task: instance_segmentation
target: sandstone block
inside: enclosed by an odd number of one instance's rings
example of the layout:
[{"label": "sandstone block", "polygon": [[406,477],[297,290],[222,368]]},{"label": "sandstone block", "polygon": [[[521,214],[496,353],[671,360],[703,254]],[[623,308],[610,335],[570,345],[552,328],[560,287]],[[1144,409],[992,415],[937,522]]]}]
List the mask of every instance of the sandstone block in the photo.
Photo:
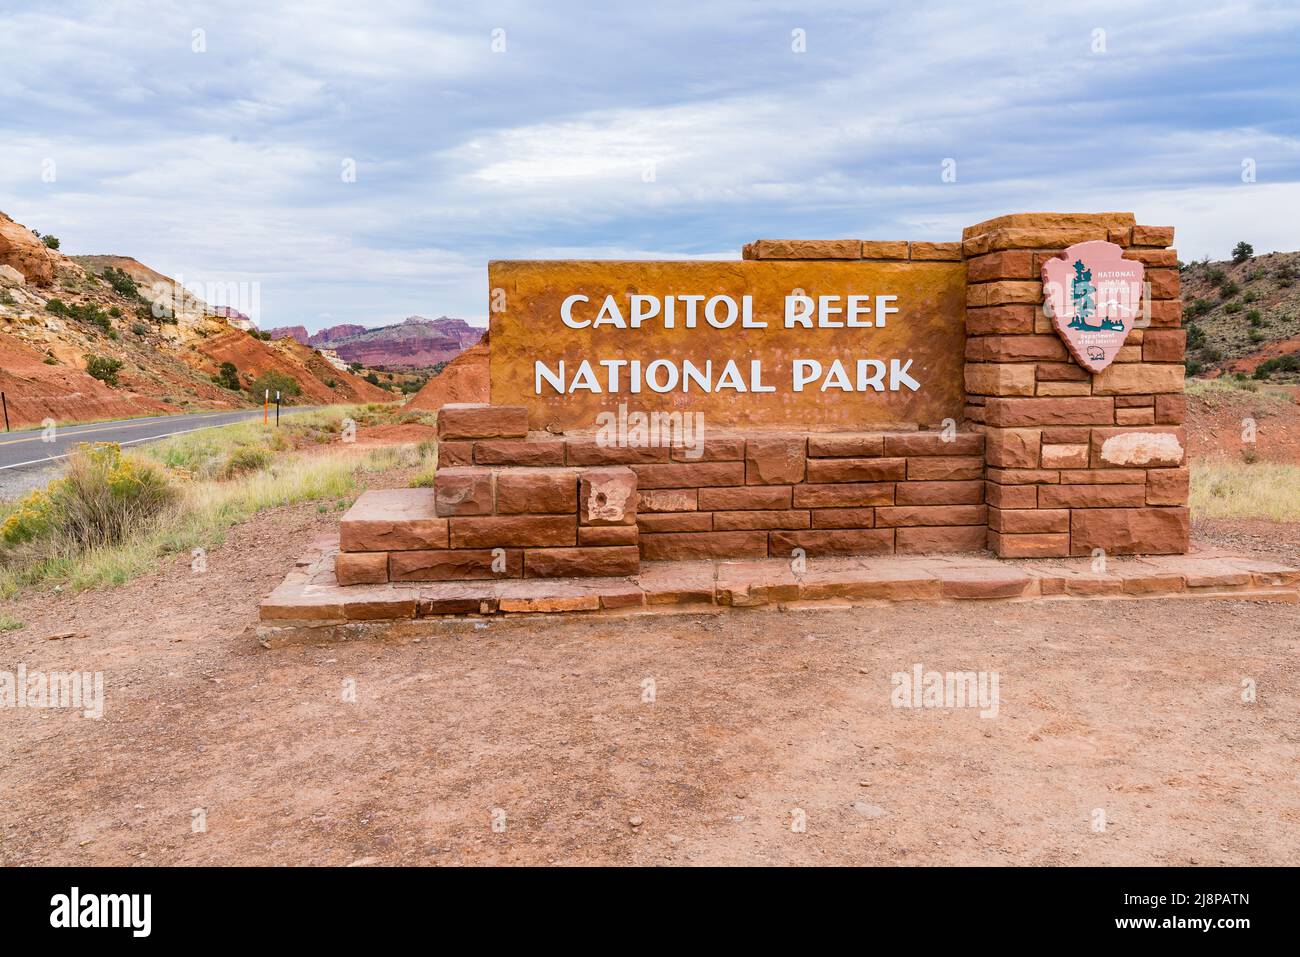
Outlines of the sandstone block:
[{"label": "sandstone block", "polygon": [[995,427],[1054,426],[1071,425],[1111,425],[1114,421],[1113,399],[1106,397],[1093,396],[1073,398],[990,398],[986,404],[986,424]]},{"label": "sandstone block", "polygon": [[847,434],[809,435],[807,441],[807,454],[811,457],[879,457],[883,455],[884,443],[884,435],[878,434]]},{"label": "sandstone block", "polygon": [[761,558],[767,555],[767,531],[730,531],[686,533],[642,534],[640,540],[641,557],[648,561],[682,561],[727,558]]},{"label": "sandstone block", "polygon": [[576,469],[564,468],[507,468],[497,473],[496,480],[496,510],[498,514],[569,514],[576,511],[578,502],[578,474]]},{"label": "sandstone block", "polygon": [[690,511],[678,513],[660,512],[641,514],[636,517],[636,526],[640,532],[656,533],[679,532],[705,532],[713,530],[713,512]]},{"label": "sandstone block", "polygon": [[816,509],[811,511],[811,527],[815,529],[859,528],[871,528],[875,525],[873,508],[866,507],[862,508],[840,508]]},{"label": "sandstone block", "polygon": [[966,480],[964,481],[926,481],[898,483],[895,487],[895,505],[957,505],[984,504],[984,482],[980,480]]},{"label": "sandstone block", "polygon": [[438,454],[438,468],[456,467],[473,465],[473,442],[466,440],[453,440],[451,441],[439,441],[437,450]]},{"label": "sandstone block", "polygon": [[1046,469],[1080,469],[1087,468],[1089,461],[1089,446],[1084,444],[1056,445],[1043,445],[1041,451],[1041,466]]},{"label": "sandstone block", "polygon": [[1112,509],[1144,506],[1146,495],[1145,485],[1054,485],[1040,487],[1038,491],[1038,503],[1041,508]]},{"label": "sandstone block", "polygon": [[796,549],[801,549],[808,559],[841,555],[862,555],[887,554],[893,551],[894,529],[839,529],[837,530],[775,531],[770,533],[769,553],[773,557],[790,558]]},{"label": "sandstone block", "polygon": [[388,552],[341,552],[336,556],[335,565],[336,577],[340,585],[373,584],[388,582]]},{"label": "sandstone block", "polygon": [[698,488],[710,486],[736,486],[745,484],[746,464],[742,462],[693,463],[674,463],[631,466],[637,477],[638,488],[645,489],[670,488]]},{"label": "sandstone block", "polygon": [[522,576],[523,552],[517,549],[442,549],[394,553],[390,565],[390,573],[393,581],[440,581],[515,578]]},{"label": "sandstone block", "polygon": [[807,461],[807,479],[809,483],[853,483],[904,480],[907,476],[907,458],[862,458],[858,459],[812,459]]},{"label": "sandstone block", "polygon": [[566,446],[564,440],[552,439],[534,441],[515,439],[501,440],[482,440],[474,443],[474,463],[480,465],[546,467],[564,466],[566,457]]},{"label": "sandstone block", "polygon": [[1181,427],[1153,426],[1129,428],[1098,428],[1093,430],[1091,441],[1091,459],[1093,467],[1138,467],[1147,468],[1180,466],[1184,463],[1186,446],[1185,430]]},{"label": "sandstone block", "polygon": [[524,577],[529,578],[591,577],[596,576],[630,576],[638,573],[640,566],[640,552],[636,546],[588,547],[541,549],[527,549],[524,553]]},{"label": "sandstone block", "polygon": [[765,529],[769,530],[806,529],[810,527],[810,513],[806,510],[745,510],[713,513],[713,528],[719,531]]},{"label": "sandstone block", "polygon": [[437,426],[439,439],[526,438],[528,431],[527,410],[522,406],[494,406],[486,404],[448,404],[439,408]]},{"label": "sandstone block", "polygon": [[655,489],[638,491],[636,512],[665,512],[689,511],[697,509],[698,489]]},{"label": "sandstone block", "polygon": [[1178,393],[1183,392],[1185,371],[1182,364],[1160,364],[1141,362],[1116,362],[1093,377],[1093,393],[1098,396],[1123,394]]},{"label": "sandstone block", "polygon": [[1145,507],[1136,509],[1084,509],[1073,511],[1071,519],[1071,548],[1074,555],[1087,555],[1095,548],[1101,548],[1110,554],[1184,554],[1189,548],[1189,510],[1184,507]]},{"label": "sandstone block", "polygon": [[1000,509],[994,508],[989,510],[989,527],[995,531],[1006,534],[1068,533],[1070,525],[1070,511],[1066,509]]},{"label": "sandstone block", "polygon": [[983,456],[960,456],[944,457],[935,456],[931,457],[911,457],[907,459],[906,479],[910,481],[949,481],[974,480],[983,478],[985,464]]},{"label": "sandstone block", "polygon": [[890,483],[844,483],[846,484],[808,485],[795,486],[793,490],[793,507],[798,508],[856,507],[894,504],[894,485]]},{"label": "sandstone block", "polygon": [[448,539],[447,519],[436,516],[434,490],[421,488],[373,490],[365,491],[343,517],[340,524],[340,549],[345,552],[377,552],[395,550],[446,547]]},{"label": "sandstone block", "polygon": [[745,485],[787,485],[803,481],[806,457],[806,437],[800,436],[773,436],[747,439],[745,447]]},{"label": "sandstone block", "polygon": [[599,467],[583,469],[579,474],[579,512],[582,525],[634,525],[636,521],[638,496],[638,478],[630,467]]},{"label": "sandstone block", "polygon": [[544,547],[576,546],[576,515],[512,515],[511,516],[453,517],[450,523],[450,543],[453,548]]},{"label": "sandstone block", "polygon": [[1036,468],[1039,463],[1041,434],[1039,429],[987,429],[986,434],[986,459],[988,465],[1000,468]]},{"label": "sandstone block", "polygon": [[489,515],[494,510],[493,477],[490,469],[475,467],[456,467],[438,470],[435,476],[435,507],[437,516]]},{"label": "sandstone block", "polygon": [[1161,506],[1187,506],[1189,491],[1189,468],[1163,468],[1147,471],[1147,504]]},{"label": "sandstone block", "polygon": [[1034,306],[1011,304],[993,306],[966,308],[966,333],[972,336],[985,336],[999,334],[1029,334],[1035,332],[1035,311]]},{"label": "sandstone block", "polygon": [[987,527],[982,524],[970,526],[911,527],[901,527],[896,530],[895,550],[899,554],[939,554],[984,551],[987,546]]},{"label": "sandstone block", "polygon": [[790,486],[743,486],[732,488],[704,488],[699,490],[698,495],[699,508],[704,510],[719,511],[730,511],[752,509],[786,509],[791,507],[792,495]]},{"label": "sandstone block", "polygon": [[637,545],[639,541],[639,535],[637,526],[598,526],[578,525],[578,546],[600,546]]},{"label": "sandstone block", "polygon": [[925,526],[984,525],[987,521],[986,505],[947,505],[945,506],[885,506],[875,509],[876,527]]}]

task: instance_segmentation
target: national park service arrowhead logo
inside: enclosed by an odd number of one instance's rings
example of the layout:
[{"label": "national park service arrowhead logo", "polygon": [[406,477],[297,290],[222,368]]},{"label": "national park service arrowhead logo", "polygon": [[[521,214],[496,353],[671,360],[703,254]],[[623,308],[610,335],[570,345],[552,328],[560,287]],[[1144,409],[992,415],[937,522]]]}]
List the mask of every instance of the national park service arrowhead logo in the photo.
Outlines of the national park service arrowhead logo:
[{"label": "national park service arrowhead logo", "polygon": [[1141,308],[1144,268],[1140,262],[1122,259],[1122,247],[1109,242],[1097,240],[1072,245],[1060,256],[1048,260],[1041,269],[1047,309],[1055,327],[1078,363],[1094,373],[1100,372],[1111,363],[1122,346]]}]

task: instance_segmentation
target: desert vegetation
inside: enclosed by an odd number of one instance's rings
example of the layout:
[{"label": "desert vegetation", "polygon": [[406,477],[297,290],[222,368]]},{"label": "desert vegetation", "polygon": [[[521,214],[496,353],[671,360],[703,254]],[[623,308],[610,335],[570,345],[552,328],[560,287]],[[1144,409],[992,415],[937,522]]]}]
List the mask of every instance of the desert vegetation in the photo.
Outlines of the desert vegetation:
[{"label": "desert vegetation", "polygon": [[126,452],[112,443],[80,444],[71,456],[66,475],[16,501],[0,504],[0,596],[9,598],[26,588],[81,589],[121,584],[152,568],[160,559],[214,546],[222,540],[224,530],[267,509],[315,501],[320,509],[345,510],[365,484],[365,475],[396,468],[414,469],[416,476],[432,472],[437,447],[433,441],[372,447],[344,441],[349,420],[361,427],[396,424],[429,424],[433,417],[402,412],[384,404],[334,407],[284,418],[281,427],[245,422],[183,435]]}]

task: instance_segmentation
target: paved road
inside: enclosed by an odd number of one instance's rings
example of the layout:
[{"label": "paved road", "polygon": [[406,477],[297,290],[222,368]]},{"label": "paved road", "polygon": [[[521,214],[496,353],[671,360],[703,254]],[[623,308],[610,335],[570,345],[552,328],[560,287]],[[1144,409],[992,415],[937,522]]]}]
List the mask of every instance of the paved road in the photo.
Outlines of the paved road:
[{"label": "paved road", "polygon": [[[139,418],[72,426],[57,426],[50,442],[44,441],[44,430],[38,429],[0,433],[0,477],[11,475],[13,471],[44,470],[64,459],[77,443],[99,441],[116,442],[124,446],[160,439],[169,436],[261,417],[262,409],[229,412],[208,412]],[[317,407],[296,407],[282,410],[282,415],[308,411]]]}]

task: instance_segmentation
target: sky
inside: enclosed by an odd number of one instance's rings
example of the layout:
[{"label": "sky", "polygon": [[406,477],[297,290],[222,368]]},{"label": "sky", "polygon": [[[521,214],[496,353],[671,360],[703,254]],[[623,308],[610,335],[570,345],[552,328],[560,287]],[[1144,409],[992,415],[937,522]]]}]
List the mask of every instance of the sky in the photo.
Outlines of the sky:
[{"label": "sky", "polygon": [[538,258],[733,259],[756,238],[959,239],[962,226],[1019,211],[1134,211],[1140,224],[1174,225],[1181,259],[1225,258],[1239,239],[1262,251],[1300,249],[1300,2],[1111,2],[957,3],[568,2],[158,3],[0,3],[0,212],[59,239],[66,254],[125,254],[185,283],[245,290],[262,326],[391,323],[411,314],[455,316],[486,325],[488,260]]}]

